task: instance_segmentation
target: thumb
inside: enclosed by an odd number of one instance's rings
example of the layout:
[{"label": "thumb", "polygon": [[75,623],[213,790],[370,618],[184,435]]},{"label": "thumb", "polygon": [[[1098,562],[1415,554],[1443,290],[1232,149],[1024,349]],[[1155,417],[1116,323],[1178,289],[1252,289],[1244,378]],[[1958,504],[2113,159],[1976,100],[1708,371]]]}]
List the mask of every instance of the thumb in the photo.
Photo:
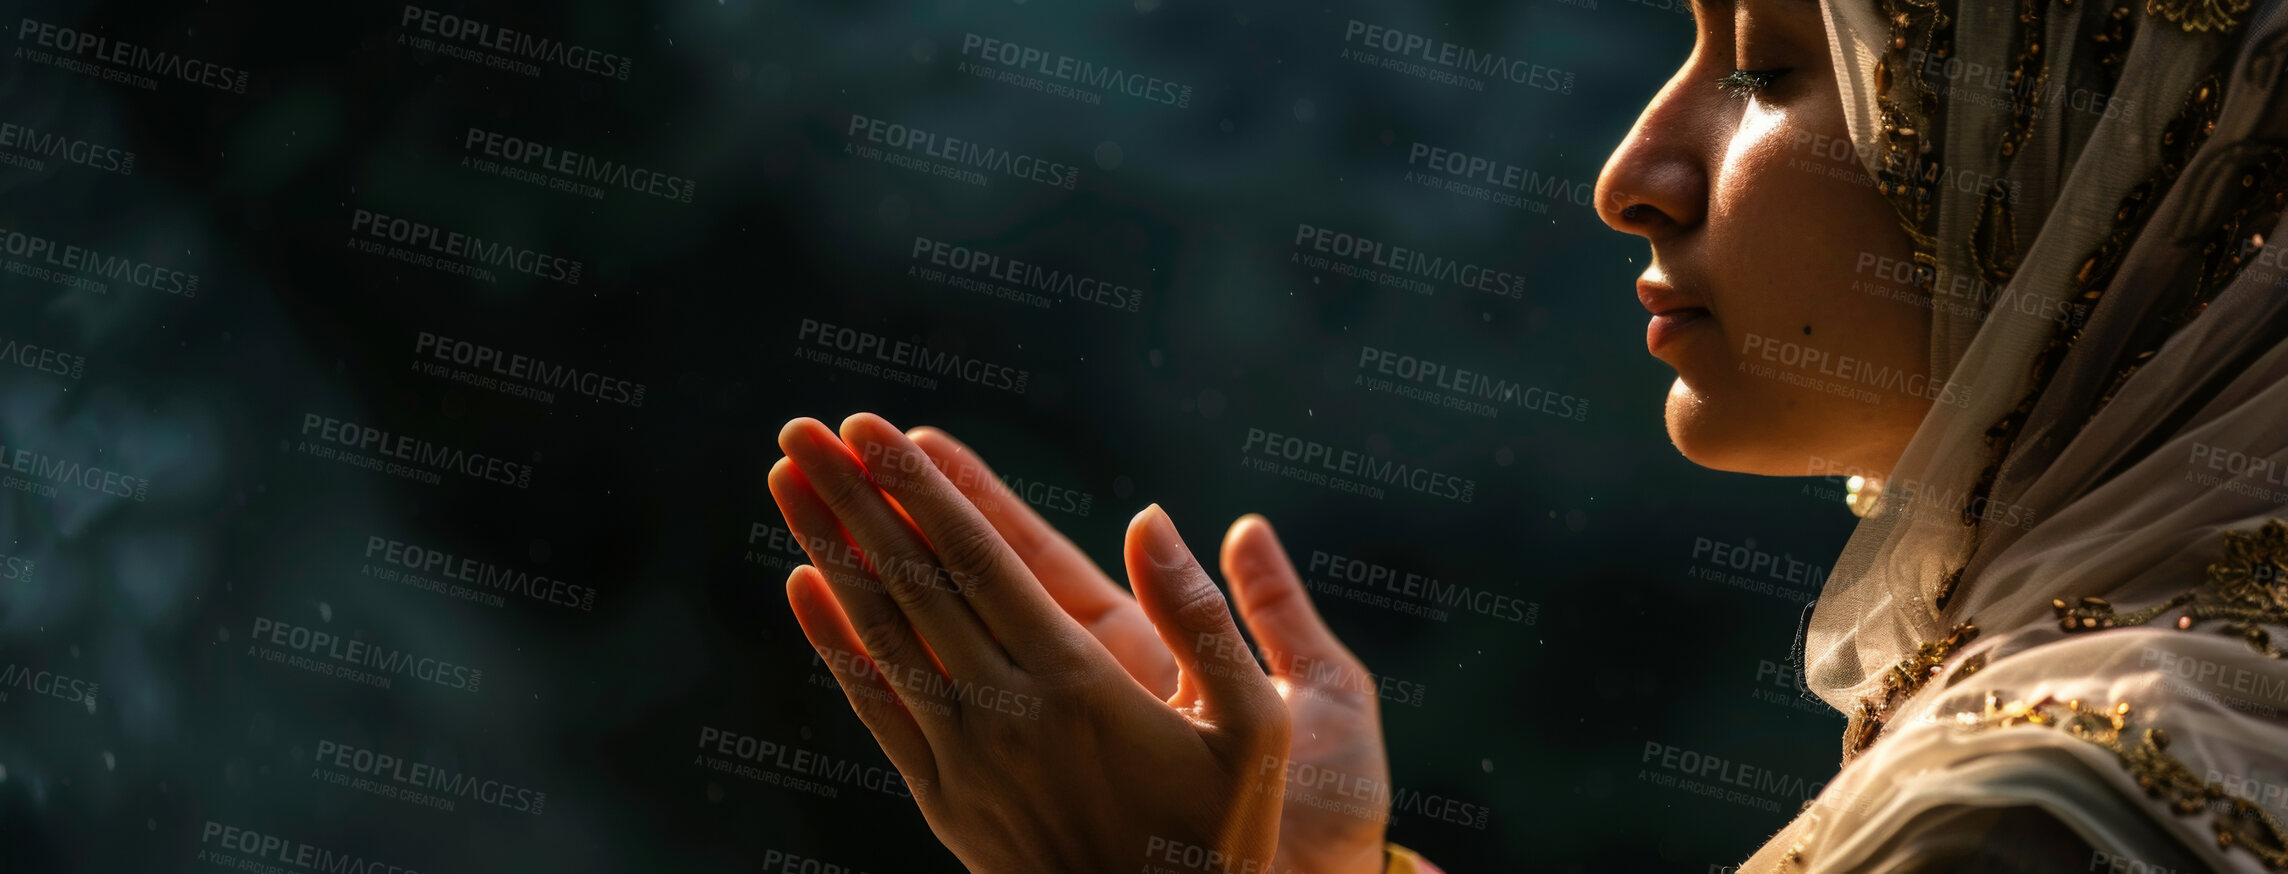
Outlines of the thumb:
[{"label": "thumb", "polygon": [[1349,686],[1356,686],[1364,666],[1336,637],[1319,614],[1267,518],[1252,513],[1237,519],[1228,531],[1221,550],[1220,562],[1242,616],[1261,644],[1273,672],[1294,685],[1307,686],[1331,673],[1345,674]]},{"label": "thumb", "polygon": [[1155,502],[1135,516],[1128,527],[1123,556],[1136,598],[1181,669],[1178,696],[1195,689],[1210,721],[1221,723],[1249,720],[1261,715],[1266,702],[1277,704],[1276,693],[1239,632],[1226,599],[1182,541],[1165,512]]}]

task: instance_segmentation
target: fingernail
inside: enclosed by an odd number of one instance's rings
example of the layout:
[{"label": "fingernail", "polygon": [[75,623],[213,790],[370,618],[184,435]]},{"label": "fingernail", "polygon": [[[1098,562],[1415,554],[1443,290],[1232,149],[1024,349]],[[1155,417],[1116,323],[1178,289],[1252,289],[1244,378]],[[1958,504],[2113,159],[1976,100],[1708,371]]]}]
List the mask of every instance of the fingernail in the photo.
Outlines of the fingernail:
[{"label": "fingernail", "polygon": [[1147,554],[1155,563],[1164,568],[1181,567],[1190,555],[1166,513],[1157,503],[1153,503],[1139,514],[1145,517],[1145,546]]}]

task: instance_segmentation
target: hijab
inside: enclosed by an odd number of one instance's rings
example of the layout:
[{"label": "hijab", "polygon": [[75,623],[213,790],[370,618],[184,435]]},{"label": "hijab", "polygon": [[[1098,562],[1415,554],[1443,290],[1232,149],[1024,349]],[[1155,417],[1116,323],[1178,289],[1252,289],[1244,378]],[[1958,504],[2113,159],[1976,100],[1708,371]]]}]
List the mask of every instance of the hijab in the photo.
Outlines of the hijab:
[{"label": "hijab", "polygon": [[[1803,648],[1806,687],[1851,717],[1842,772],[1760,859],[1873,859],[1877,832],[1952,804],[2040,806],[2087,834],[2129,835],[2140,816],[2215,866],[2288,871],[2288,850],[2267,858],[2279,817],[2251,787],[2288,784],[2288,639],[2288,529],[2267,523],[2288,516],[2288,102],[2288,15],[2283,0],[1821,0],[1850,133],[1862,164],[1916,246],[1914,285],[1932,304],[1931,372],[1959,402],[1933,406],[1850,538],[1808,619]],[[1915,774],[1951,774],[1988,792],[1955,797],[1936,785],[1915,789]]]}]

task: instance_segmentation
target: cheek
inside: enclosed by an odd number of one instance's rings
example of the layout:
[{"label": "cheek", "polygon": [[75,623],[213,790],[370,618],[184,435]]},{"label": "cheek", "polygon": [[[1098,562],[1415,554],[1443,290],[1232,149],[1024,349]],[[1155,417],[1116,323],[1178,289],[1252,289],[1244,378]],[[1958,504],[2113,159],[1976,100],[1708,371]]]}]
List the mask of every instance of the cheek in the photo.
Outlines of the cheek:
[{"label": "cheek", "polygon": [[[1823,137],[1833,149],[1814,148],[1822,139],[1788,114],[1751,107],[1730,145],[1711,200],[1709,248],[1719,280],[1717,306],[1736,350],[1751,335],[1824,345],[1829,338],[1849,341],[1864,354],[1881,347],[1887,356],[1927,337],[1928,310],[1869,290],[1860,282],[1859,265],[1879,258],[1908,259],[1912,253],[1891,205],[1875,189],[1840,131]],[[1901,343],[1879,342],[1872,347],[1861,346],[1869,333],[1900,334]]]}]

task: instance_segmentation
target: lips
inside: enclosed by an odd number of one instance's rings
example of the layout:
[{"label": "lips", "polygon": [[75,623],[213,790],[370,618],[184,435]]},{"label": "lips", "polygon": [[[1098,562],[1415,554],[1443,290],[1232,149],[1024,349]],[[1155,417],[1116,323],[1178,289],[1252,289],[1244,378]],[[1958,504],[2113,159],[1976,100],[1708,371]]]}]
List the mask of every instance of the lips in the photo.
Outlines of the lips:
[{"label": "lips", "polygon": [[1705,322],[1712,313],[1697,299],[1681,292],[1665,282],[1647,277],[1639,280],[1636,286],[1639,300],[1653,316],[1647,328],[1647,350],[1657,356],[1663,348],[1674,343],[1692,328]]}]

